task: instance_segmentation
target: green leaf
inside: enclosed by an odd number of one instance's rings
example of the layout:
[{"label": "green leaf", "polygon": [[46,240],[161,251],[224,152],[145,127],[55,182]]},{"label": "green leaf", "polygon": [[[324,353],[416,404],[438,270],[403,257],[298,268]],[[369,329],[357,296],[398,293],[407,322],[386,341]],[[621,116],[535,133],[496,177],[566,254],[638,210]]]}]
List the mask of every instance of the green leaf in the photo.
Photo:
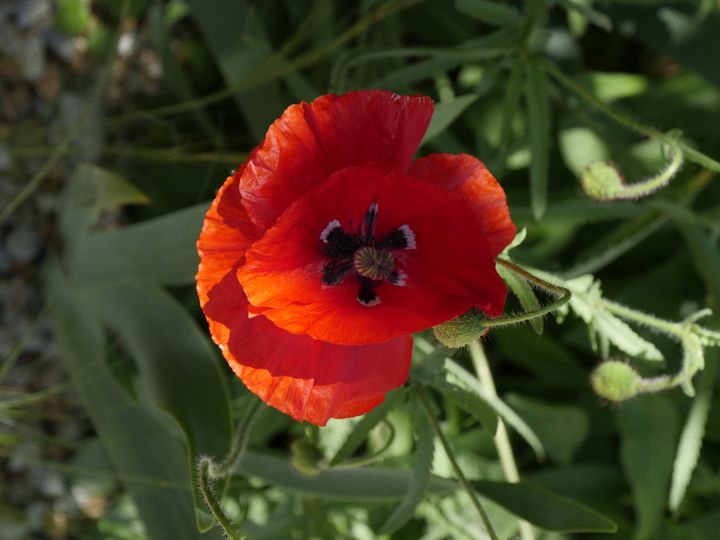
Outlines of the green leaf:
[{"label": "green leaf", "polygon": [[[198,24],[228,86],[242,88],[255,78],[263,69],[267,70],[272,53],[262,22],[258,16],[255,6],[244,0],[234,0],[223,5],[221,10],[215,3],[202,0],[185,0],[189,7],[192,15]],[[269,81],[235,93],[235,99],[247,122],[253,139],[262,140],[269,126],[282,112],[282,103],[276,81]]]},{"label": "green leaf", "polygon": [[81,282],[99,281],[121,278],[141,278],[167,285],[186,285],[193,282],[199,261],[196,245],[204,214],[207,210],[208,204],[202,204],[170,214],[120,229],[91,234],[82,240],[70,262],[73,278]]},{"label": "green leaf", "polygon": [[544,215],[547,204],[549,155],[550,135],[550,112],[546,87],[547,83],[545,72],[539,62],[532,61],[527,64],[527,76],[525,90],[525,98],[528,116],[528,142],[532,158],[530,165],[530,186],[531,204],[535,218],[538,219]]},{"label": "green leaf", "polygon": [[[528,282],[501,265],[497,265],[496,269],[501,277],[506,283],[513,293],[518,299],[522,307],[526,311],[533,311],[540,308],[540,304],[532,288]],[[540,336],[543,332],[543,321],[542,317],[537,317],[528,321],[535,332]]]},{"label": "green leaf", "polygon": [[[102,306],[102,316],[138,365],[150,399],[159,408],[173,417],[185,434],[189,457],[189,470],[194,477],[196,472],[195,461],[199,455],[209,455],[221,460],[228,452],[232,434],[228,397],[218,360],[205,337],[185,310],[165,291],[154,285],[132,280],[122,280],[106,284],[96,290]],[[205,508],[202,499],[198,497],[195,504],[198,509]]]},{"label": "green leaf", "polygon": [[396,405],[399,399],[403,394],[402,390],[398,389],[387,394],[384,401],[364,416],[358,423],[340,448],[329,462],[330,467],[335,466],[340,464],[355,452],[367,438],[369,433],[378,423],[384,419],[387,415]]},{"label": "green leaf", "polygon": [[660,351],[650,342],[643,339],[627,324],[613,314],[599,306],[597,301],[602,295],[599,282],[589,275],[577,277],[566,282],[566,286],[570,289],[573,295],[569,303],[570,308],[592,329],[593,335],[598,335],[607,342],[612,343],[622,351],[634,357],[640,357],[650,361],[662,361],[663,357]]},{"label": "green leaf", "polygon": [[695,267],[702,278],[711,297],[711,301],[715,311],[720,312],[720,274],[718,270],[720,266],[720,251],[717,244],[717,238],[713,242],[708,234],[699,227],[697,223],[692,221],[686,210],[676,205],[664,204],[663,208],[673,219],[683,236],[692,256]]},{"label": "green leaf", "polygon": [[453,101],[436,104],[432,119],[424,136],[421,144],[425,144],[441,133],[465,111],[478,97],[475,93],[456,97]]},{"label": "green leaf", "polygon": [[708,351],[708,356],[713,356],[707,364],[705,369],[699,376],[699,381],[697,395],[694,400],[681,434],[673,467],[672,480],[669,499],[669,507],[673,512],[677,512],[683,499],[700,455],[704,433],[713,396],[714,384],[717,378],[717,356],[716,351]]},{"label": "green leaf", "polygon": [[[408,470],[374,467],[336,468],[323,470],[313,476],[308,476],[298,472],[289,460],[252,451],[247,451],[235,470],[242,475],[258,478],[271,485],[279,486],[294,493],[338,501],[373,503],[398,501],[405,497],[413,474]],[[432,475],[428,484],[429,493],[442,495],[456,491],[460,487],[456,482]]]},{"label": "green leaf", "polygon": [[59,30],[71,35],[79,35],[86,31],[89,27],[92,21],[92,13],[90,7],[90,2],[86,0],[58,0],[56,4],[55,24]]},{"label": "green leaf", "polygon": [[464,386],[484,402],[528,443],[534,451],[538,459],[542,460],[545,456],[545,452],[542,444],[537,436],[529,425],[510,407],[502,400],[498,397],[487,392],[482,386],[479,380],[458,364],[450,359],[445,359],[445,368],[448,373],[448,382],[454,385],[460,384]]},{"label": "green leaf", "polygon": [[81,163],[75,169],[67,185],[62,194],[60,203],[59,222],[61,232],[67,251],[71,251],[79,241],[89,227],[95,224],[101,211],[118,207],[127,204],[148,204],[148,198],[134,186],[119,176],[115,174],[90,163]]},{"label": "green leaf", "polygon": [[565,464],[571,463],[574,455],[587,438],[590,428],[590,420],[582,408],[564,405],[553,405],[515,395],[509,395],[506,399],[507,403],[524,419],[537,435],[550,457],[560,463]]},{"label": "green leaf", "polygon": [[475,391],[452,382],[447,379],[447,375],[441,368],[430,369],[423,365],[416,369],[413,373],[419,380],[435,389],[452,402],[472,416],[490,433],[494,435],[497,429],[497,415],[493,407],[478,395]]},{"label": "green leaf", "polygon": [[473,481],[472,485],[479,493],[518,516],[542,529],[567,533],[593,532],[604,533],[614,533],[618,527],[611,520],[587,507],[542,488],[526,482],[514,483],[483,481]]},{"label": "green leaf", "polygon": [[626,98],[640,95],[648,89],[649,83],[646,77],[637,74],[627,73],[591,72],[589,75],[590,86],[594,95],[605,102],[611,102]]},{"label": "green leaf", "polygon": [[603,140],[593,131],[584,127],[573,127],[561,131],[559,138],[559,145],[562,157],[566,165],[575,176],[579,178],[588,164],[595,161],[604,161],[608,159],[609,155],[609,149]]},{"label": "green leaf", "polygon": [[190,481],[185,450],[152,413],[132,400],[110,372],[104,361],[105,345],[100,321],[94,311],[95,299],[66,281],[57,267],[53,267],[49,273],[49,303],[55,336],[59,345],[61,359],[98,434],[119,479],[133,499],[150,538],[171,540],[204,538],[211,539],[222,537],[214,531],[201,535],[195,525]]},{"label": "green leaf", "polygon": [[[154,48],[158,55],[162,65],[162,74],[163,82],[171,92],[181,100],[189,100],[194,97],[191,84],[183,69],[181,64],[172,48],[166,13],[169,7],[160,2],[156,2],[150,10],[147,18],[148,34]],[[212,139],[216,137],[217,132],[204,109],[198,108],[192,111],[199,126],[208,137]]]},{"label": "green leaf", "polygon": [[673,465],[674,450],[677,441],[678,415],[670,400],[665,395],[647,395],[641,396],[622,405],[617,412],[618,427],[621,437],[621,463],[632,488],[633,499],[637,517],[634,538],[638,540],[652,539],[660,523],[667,498],[670,477]]},{"label": "green leaf", "polygon": [[488,24],[500,26],[514,23],[520,21],[520,13],[515,7],[494,1],[484,0],[455,0],[455,6],[458,11]]},{"label": "green leaf", "polygon": [[590,6],[592,0],[557,0],[563,7],[569,11],[568,16],[582,16],[586,21],[590,22],[608,32],[612,32],[612,19],[606,15],[591,8]]},{"label": "green leaf", "polygon": [[642,338],[628,325],[617,317],[605,311],[598,310],[594,313],[593,320],[594,328],[598,333],[612,343],[621,350],[634,357],[638,357],[650,361],[663,361],[663,354],[650,342]]},{"label": "green leaf", "polygon": [[434,436],[426,417],[420,409],[416,408],[413,412],[413,420],[416,436],[416,449],[414,457],[414,464],[412,477],[408,483],[407,490],[402,501],[378,530],[378,535],[391,534],[400,528],[412,518],[417,507],[425,497],[430,479],[434,452]]}]

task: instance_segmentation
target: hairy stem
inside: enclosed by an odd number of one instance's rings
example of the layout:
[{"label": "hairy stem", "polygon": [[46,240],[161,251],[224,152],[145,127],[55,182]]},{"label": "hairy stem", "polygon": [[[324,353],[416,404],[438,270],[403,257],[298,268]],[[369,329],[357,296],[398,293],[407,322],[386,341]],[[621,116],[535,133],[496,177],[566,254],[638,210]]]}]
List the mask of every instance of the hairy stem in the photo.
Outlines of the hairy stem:
[{"label": "hairy stem", "polygon": [[465,489],[473,505],[478,512],[489,536],[493,540],[498,540],[498,537],[490,521],[489,517],[483,507],[475,491],[460,468],[448,441],[444,434],[440,425],[432,409],[427,391],[423,386],[415,383],[415,389],[421,404],[432,427],[440,441],[447,455],[455,474]]},{"label": "hairy stem", "polygon": [[222,509],[214,490],[214,480],[223,478],[229,474],[247,446],[248,435],[260,409],[261,401],[253,396],[251,403],[236,428],[231,445],[230,450],[227,455],[221,462],[217,463],[210,456],[200,456],[197,461],[199,482],[199,488],[209,510],[228,538],[232,540],[238,540],[242,537]]},{"label": "hairy stem", "polygon": [[601,100],[571,78],[566,75],[553,63],[545,60],[543,64],[546,71],[565,87],[620,124],[639,133],[656,139],[670,146],[676,144],[687,159],[713,171],[720,172],[720,163],[701,152],[693,148],[683,141],[674,141],[673,137],[654,128],[647,126],[620,113]]},{"label": "hairy stem", "polygon": [[223,510],[215,495],[210,472],[213,466],[211,458],[203,457],[199,461],[199,487],[205,501],[210,511],[222,529],[227,538],[231,540],[240,540],[241,536],[235,528]]}]

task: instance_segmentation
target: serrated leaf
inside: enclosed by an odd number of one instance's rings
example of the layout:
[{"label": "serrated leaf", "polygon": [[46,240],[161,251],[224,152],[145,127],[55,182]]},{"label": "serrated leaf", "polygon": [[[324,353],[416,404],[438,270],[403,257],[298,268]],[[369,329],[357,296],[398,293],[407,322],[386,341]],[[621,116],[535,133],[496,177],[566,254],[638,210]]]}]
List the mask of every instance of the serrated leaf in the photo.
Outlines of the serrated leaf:
[{"label": "serrated leaf", "polygon": [[525,88],[525,99],[528,116],[528,142],[532,158],[530,164],[530,185],[531,205],[534,216],[537,220],[542,217],[547,206],[550,130],[550,112],[546,87],[547,86],[546,75],[539,62],[532,61],[527,63],[527,76]]},{"label": "serrated leaf", "polygon": [[650,361],[663,361],[663,354],[651,343],[640,337],[631,327],[614,315],[604,310],[595,310],[593,318],[594,326],[599,335],[607,340],[624,352],[634,357],[638,357]]},{"label": "serrated leaf", "polygon": [[703,437],[714,392],[714,385],[717,378],[717,351],[709,351],[708,354],[713,356],[704,371],[700,374],[697,394],[694,400],[681,434],[673,467],[672,481],[670,490],[669,505],[671,511],[677,512],[683,500],[693,473],[698,461],[703,441]]},{"label": "serrated leaf", "polygon": [[483,481],[475,481],[471,483],[479,493],[520,517],[542,529],[567,533],[592,532],[612,533],[617,530],[616,524],[601,514],[568,498],[556,494],[538,486],[526,482],[514,483]]},{"label": "serrated leaf", "polygon": [[660,524],[667,497],[674,456],[674,450],[677,441],[678,419],[677,411],[667,396],[659,394],[641,396],[625,403],[618,409],[617,418],[621,441],[620,459],[624,470],[632,489],[633,499],[637,517],[634,538],[638,540],[651,539]]},{"label": "serrated leaf", "polygon": [[432,463],[434,452],[434,436],[426,417],[418,406],[413,412],[413,422],[416,435],[416,447],[414,458],[413,474],[408,484],[406,493],[402,501],[378,530],[378,534],[391,534],[400,528],[412,518],[417,507],[425,496],[431,476]]}]

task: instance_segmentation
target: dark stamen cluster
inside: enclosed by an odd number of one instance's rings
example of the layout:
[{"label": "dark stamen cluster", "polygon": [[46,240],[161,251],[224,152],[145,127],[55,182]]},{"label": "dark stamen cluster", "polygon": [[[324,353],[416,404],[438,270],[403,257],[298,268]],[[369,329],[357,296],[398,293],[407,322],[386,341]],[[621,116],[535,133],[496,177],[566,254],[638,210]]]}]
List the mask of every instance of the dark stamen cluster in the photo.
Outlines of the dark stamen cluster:
[{"label": "dark stamen cluster", "polygon": [[365,306],[373,306],[381,303],[375,289],[380,283],[385,282],[398,286],[405,285],[405,275],[397,269],[393,250],[415,249],[415,235],[408,225],[403,225],[379,240],[375,239],[376,220],[379,208],[377,203],[372,203],[366,212],[358,231],[346,232],[338,220],[333,220],[321,231],[322,252],[328,259],[323,268],[322,283],[329,286],[339,285],[350,275],[354,275],[359,284],[358,301]]}]

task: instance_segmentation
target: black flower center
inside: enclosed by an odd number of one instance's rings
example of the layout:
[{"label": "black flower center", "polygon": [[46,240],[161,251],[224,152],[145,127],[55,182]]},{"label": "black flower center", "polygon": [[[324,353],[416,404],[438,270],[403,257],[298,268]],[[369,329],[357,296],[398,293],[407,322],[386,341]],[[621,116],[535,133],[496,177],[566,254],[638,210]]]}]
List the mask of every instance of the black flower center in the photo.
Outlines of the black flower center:
[{"label": "black flower center", "polygon": [[321,249],[327,260],[323,268],[322,283],[328,286],[340,285],[348,276],[354,276],[360,285],[357,300],[363,305],[368,307],[380,304],[380,299],[376,291],[377,286],[384,281],[396,286],[405,286],[406,275],[398,269],[393,251],[398,250],[411,250],[416,248],[415,234],[407,223],[377,241],[375,237],[376,220],[379,208],[377,203],[372,203],[368,208],[357,231],[346,231],[337,219],[332,220],[320,233]]}]

